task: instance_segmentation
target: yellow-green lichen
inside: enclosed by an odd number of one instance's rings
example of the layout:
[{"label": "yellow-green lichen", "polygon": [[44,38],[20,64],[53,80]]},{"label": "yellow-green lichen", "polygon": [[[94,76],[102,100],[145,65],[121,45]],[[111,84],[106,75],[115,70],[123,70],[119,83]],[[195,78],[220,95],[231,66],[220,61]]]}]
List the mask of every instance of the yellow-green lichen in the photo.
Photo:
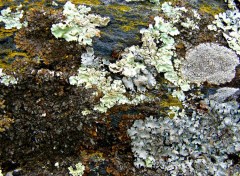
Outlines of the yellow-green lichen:
[{"label": "yellow-green lichen", "polygon": [[201,13],[205,13],[213,15],[213,16],[220,13],[224,11],[225,10],[219,7],[214,7],[209,4],[205,3],[202,3],[200,6],[199,10]]},{"label": "yellow-green lichen", "polygon": [[168,97],[162,99],[160,103],[160,107],[163,108],[167,107],[168,108],[174,106],[176,106],[180,108],[183,108],[182,103],[177,97],[174,97],[170,95],[166,96]]},{"label": "yellow-green lichen", "polygon": [[0,133],[5,131],[10,128],[11,124],[14,123],[14,120],[5,115],[1,116],[0,117]]},{"label": "yellow-green lichen", "polygon": [[1,0],[0,2],[0,6],[4,6],[8,5],[12,2],[15,2],[12,0]]},{"label": "yellow-green lichen", "polygon": [[[94,5],[101,5],[101,1],[99,0],[71,0],[72,3],[77,4]],[[64,3],[68,1],[66,0],[60,0],[56,2],[64,2]]]},{"label": "yellow-green lichen", "polygon": [[134,19],[130,19],[126,17],[120,16],[119,16],[115,18],[117,19],[115,20],[121,21],[119,22],[123,23],[120,27],[120,29],[124,31],[125,32],[131,31],[132,30],[136,30],[138,26],[139,27],[140,26],[145,27],[143,26],[147,27],[148,26],[148,22],[146,22],[139,20]]},{"label": "yellow-green lichen", "polygon": [[0,40],[5,38],[8,37],[12,36],[13,34],[16,30],[17,29],[8,29],[8,30],[3,27],[1,27],[0,30]]},{"label": "yellow-green lichen", "polygon": [[121,26],[121,28],[124,32],[128,32],[129,31],[134,30],[139,26],[148,26],[148,23],[145,22],[132,20],[133,21],[127,21],[127,23],[126,24]]},{"label": "yellow-green lichen", "polygon": [[[28,55],[24,52],[13,51],[10,49],[4,49],[6,50],[1,50],[0,53],[0,55],[6,55],[1,59],[0,60],[0,68],[5,68],[3,69],[10,68],[11,68],[11,62],[17,58],[28,58]],[[19,69],[21,68],[16,68]]]},{"label": "yellow-green lichen", "polygon": [[[134,14],[134,9],[130,7],[125,5],[113,4],[114,5],[103,6],[97,9],[97,12],[103,14],[101,13],[105,13],[107,15],[113,15],[113,19],[115,20],[119,27],[123,32],[127,32],[133,30],[138,30],[140,25],[142,27],[140,28],[147,27],[148,27],[149,23],[140,16],[139,16],[133,18],[129,17],[130,16],[125,13],[129,12]],[[142,8],[146,8],[142,6],[136,6],[136,8],[140,11],[145,9],[140,9]],[[140,19],[142,20],[139,20]]]},{"label": "yellow-green lichen", "polygon": [[108,8],[120,11],[125,12],[127,12],[131,10],[131,7],[130,7],[126,5],[123,5],[116,4],[112,5],[108,5],[107,8]]}]

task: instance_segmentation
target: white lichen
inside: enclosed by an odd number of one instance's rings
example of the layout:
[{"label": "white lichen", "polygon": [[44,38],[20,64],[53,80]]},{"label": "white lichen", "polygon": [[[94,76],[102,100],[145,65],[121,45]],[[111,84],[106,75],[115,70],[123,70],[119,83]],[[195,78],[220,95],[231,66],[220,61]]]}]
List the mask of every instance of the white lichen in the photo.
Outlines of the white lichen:
[{"label": "white lichen", "polygon": [[165,171],[171,175],[225,175],[228,173],[228,169],[233,165],[233,161],[228,156],[229,154],[233,154],[240,151],[240,138],[239,134],[240,130],[239,125],[239,114],[233,114],[226,112],[219,115],[211,112],[208,114],[199,114],[194,111],[192,116],[187,116],[184,110],[181,110],[177,107],[171,107],[170,116],[174,115],[174,118],[163,117],[155,118],[151,116],[143,120],[136,120],[130,129],[128,129],[128,134],[131,138],[132,151],[135,158],[134,165],[138,168],[144,167],[149,168],[159,168]]},{"label": "white lichen", "polygon": [[[235,4],[234,0],[223,0],[228,4],[228,8],[236,10],[237,9],[236,2]],[[238,0],[239,1],[240,3],[240,0]]]},{"label": "white lichen", "polygon": [[85,166],[80,162],[76,164],[74,169],[72,166],[68,167],[69,173],[70,174],[73,176],[82,176],[84,174]]},{"label": "white lichen", "polygon": [[[181,88],[183,92],[184,91],[188,91],[190,87],[187,81],[182,79],[181,76],[177,70],[177,64],[176,60],[180,61],[176,58],[175,47],[175,43],[174,36],[178,35],[180,34],[179,30],[175,27],[175,23],[179,23],[180,18],[183,12],[187,12],[186,8],[178,7],[172,7],[170,3],[166,2],[162,4],[162,10],[165,14],[170,20],[166,20],[161,17],[157,16],[153,19],[156,21],[154,25],[150,24],[149,28],[140,30],[141,35],[142,33],[142,46],[133,46],[126,48],[122,55],[122,59],[110,65],[109,67],[111,71],[116,73],[120,73],[126,77],[123,81],[131,91],[133,89],[133,85],[137,86],[138,90],[142,91],[146,91],[146,88],[151,89],[157,84],[154,78],[157,74],[155,73],[164,73],[165,78],[176,86]],[[134,78],[138,78],[136,77],[141,78],[141,85],[145,86],[138,86],[135,83]],[[147,70],[150,76],[148,78],[140,73]],[[196,11],[192,12],[194,13],[198,21],[199,17]],[[135,84],[131,84],[131,79],[132,81]],[[191,25],[189,23],[189,28]],[[188,24],[186,21],[186,25]]]},{"label": "white lichen", "polygon": [[230,82],[235,76],[235,68],[239,63],[239,59],[237,55],[232,50],[220,45],[213,43],[203,43],[191,49],[186,52],[185,60],[182,61],[181,69],[180,69],[183,76],[185,80],[189,80],[190,82],[199,84],[206,81],[210,83],[219,85],[223,83]]},{"label": "white lichen", "polygon": [[212,24],[207,27],[209,28],[207,29],[216,31],[219,29],[223,34],[223,35],[227,42],[230,48],[232,48],[238,54],[240,54],[240,13],[238,9],[234,9],[236,10],[228,10],[215,16],[215,19]]},{"label": "white lichen", "polygon": [[0,83],[4,84],[6,86],[17,84],[17,79],[14,77],[10,75],[8,75],[5,73],[4,73],[2,68],[0,68]]},{"label": "white lichen", "polygon": [[100,30],[95,27],[106,26],[110,20],[108,17],[102,17],[98,15],[88,13],[91,11],[91,8],[83,5],[80,5],[77,7],[69,1],[64,5],[64,7],[63,14],[65,18],[63,21],[57,24],[53,24],[51,28],[52,34],[57,38],[63,38],[67,41],[76,41],[81,45],[92,45],[92,38],[95,36],[100,36]]},{"label": "white lichen", "polygon": [[80,67],[78,70],[78,74],[75,76],[71,76],[69,79],[70,84],[73,85],[81,86],[85,86],[85,88],[94,88],[98,91],[94,93],[95,97],[102,93],[102,97],[100,99],[100,103],[94,107],[94,110],[101,112],[105,112],[109,109],[116,105],[129,104],[138,104],[141,102],[149,100],[144,96],[140,94],[141,95],[134,95],[130,98],[125,95],[126,91],[126,89],[121,80],[114,80],[110,77],[110,73],[106,71],[102,70],[98,70],[94,68]]},{"label": "white lichen", "polygon": [[15,28],[19,29],[23,27],[23,26],[27,26],[27,22],[20,23],[22,22],[20,21],[23,17],[24,12],[22,9],[21,11],[22,5],[20,5],[16,8],[15,12],[12,12],[11,8],[9,7],[5,9],[1,10],[0,22],[3,22],[5,25],[5,29],[10,29]]},{"label": "white lichen", "polygon": [[82,65],[88,67],[88,66],[92,67],[96,67],[100,66],[101,61],[99,57],[97,57],[94,55],[94,51],[92,47],[87,47],[86,50],[88,52],[83,53],[81,56],[81,61]]}]

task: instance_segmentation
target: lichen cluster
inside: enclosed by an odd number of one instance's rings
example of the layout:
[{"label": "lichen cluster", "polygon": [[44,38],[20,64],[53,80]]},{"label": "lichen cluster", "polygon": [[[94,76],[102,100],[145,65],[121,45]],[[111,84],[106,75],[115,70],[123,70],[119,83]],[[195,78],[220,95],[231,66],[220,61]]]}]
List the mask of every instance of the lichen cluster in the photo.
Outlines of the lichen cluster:
[{"label": "lichen cluster", "polygon": [[[229,5],[227,6],[231,9],[237,9],[237,6],[235,2],[233,1],[235,0],[223,0]],[[240,4],[240,0],[236,0],[239,2]]]},{"label": "lichen cluster", "polygon": [[[188,10],[183,7],[172,7],[170,3],[162,3],[162,10],[169,20],[166,20],[160,16],[154,17],[155,23],[154,25],[150,24],[148,29],[141,29],[142,39],[142,46],[133,46],[126,48],[121,55],[121,59],[113,63],[107,63],[102,59],[102,65],[108,66],[110,72],[107,71],[98,67],[99,71],[87,70],[86,66],[95,68],[97,66],[88,64],[94,62],[92,61],[97,59],[94,55],[93,51],[89,51],[82,55],[83,62],[82,65],[83,68],[80,67],[78,75],[70,77],[70,84],[79,86],[84,83],[86,87],[93,84],[89,79],[87,80],[82,78],[83,74],[82,69],[86,72],[89,77],[94,80],[95,87],[96,85],[99,91],[103,93],[103,96],[100,100],[100,107],[94,109],[102,112],[106,112],[107,108],[113,107],[114,105],[125,104],[137,104],[141,102],[145,96],[140,95],[140,100],[138,94],[132,93],[130,100],[124,95],[129,90],[133,92],[144,92],[150,89],[154,89],[157,84],[155,77],[160,73],[164,73],[164,77],[173,84],[181,89],[174,91],[173,95],[182,100],[184,99],[184,93],[181,91],[187,91],[191,88],[187,81],[182,79],[177,70],[179,65],[180,60],[176,58],[175,47],[175,41],[173,37],[181,33],[179,31],[175,26],[178,22],[183,28],[198,29],[197,22],[199,20],[199,16],[196,11],[192,11],[193,19],[187,18],[183,22],[179,20],[182,14],[183,13],[187,13]],[[104,84],[98,79],[94,78],[94,75],[98,75],[98,73],[102,73],[103,76],[110,75],[104,81]],[[110,76],[112,73],[120,75],[123,80],[113,80]],[[114,88],[116,82],[118,83],[117,90]],[[111,86],[109,88],[104,85]],[[103,109],[99,108],[101,107],[106,107]],[[101,63],[98,60],[96,63]],[[108,102],[106,104],[106,97]],[[98,78],[104,77],[102,76]],[[112,91],[105,91],[110,90]]]},{"label": "lichen cluster", "polygon": [[240,32],[239,34],[240,26],[240,13],[236,6],[232,6],[235,7],[233,10],[228,10],[215,16],[215,21],[214,19],[213,24],[208,26],[209,29],[212,30],[217,31],[217,30],[221,31],[229,46],[231,48],[238,54],[240,54]]},{"label": "lichen cluster", "polygon": [[23,14],[24,12],[22,9],[21,11],[22,5],[21,5],[16,8],[16,12],[12,12],[11,8],[9,7],[5,9],[1,10],[0,22],[3,22],[5,25],[5,29],[10,29],[14,28],[19,29],[23,27],[23,26],[27,26],[27,22],[22,23],[19,21],[23,18]]},{"label": "lichen cluster", "polygon": [[76,169],[72,169],[74,168],[71,166],[67,169],[69,169],[69,173],[73,176],[82,176],[84,172],[85,168],[84,164],[83,166],[82,163],[78,162],[80,163],[78,163],[75,165]]},{"label": "lichen cluster", "polygon": [[[171,119],[168,117],[148,117],[144,120],[136,120],[133,125],[128,131],[128,133],[132,141],[132,148],[135,158],[134,166],[139,167],[160,168],[172,175],[176,175],[180,174],[187,175],[224,175],[228,173],[228,168],[234,163],[228,156],[240,151],[239,120],[239,104],[235,101],[228,102],[227,99],[239,89],[223,88],[225,90],[219,89],[216,95],[211,96],[204,101],[211,101],[209,108],[209,113],[198,113],[194,111],[191,115],[187,115],[184,110],[179,110],[179,108],[173,108],[171,112],[175,112],[175,117]],[[213,97],[222,97],[222,100],[216,99],[214,100],[218,102],[213,105]]]},{"label": "lichen cluster", "polygon": [[[62,16],[60,11],[54,11],[48,8],[43,8],[41,9],[32,9],[27,12],[25,18],[28,23],[28,26],[22,28],[16,32],[14,39],[17,48],[27,52],[28,56],[33,60],[37,62],[43,62],[47,65],[52,65],[57,70],[62,70],[72,68],[75,64],[79,64],[80,60],[79,59],[79,54],[83,48],[75,42],[68,42],[63,40],[59,40],[54,37],[51,32],[51,28],[52,24],[58,22]],[[39,21],[43,21],[40,24]]]},{"label": "lichen cluster", "polygon": [[0,68],[0,83],[1,83],[7,86],[17,84],[17,79],[11,75],[6,75],[8,74],[4,73],[2,68]]},{"label": "lichen cluster", "polygon": [[[142,95],[137,95],[132,98],[128,98],[125,94],[126,93],[126,89],[123,84],[121,80],[113,80],[109,75],[110,73],[106,71],[101,70],[101,71],[94,68],[80,67],[78,70],[78,74],[75,76],[71,76],[69,79],[70,84],[80,86],[84,85],[86,89],[87,88],[97,88],[98,91],[93,94],[96,96],[101,96],[100,100],[100,104],[95,106],[94,109],[100,112],[105,112],[110,108],[111,108],[116,105],[127,104],[135,104],[135,105],[145,100],[146,101],[147,100],[146,96]],[[102,96],[100,95],[103,94]]]},{"label": "lichen cluster", "polygon": [[64,6],[63,14],[65,18],[62,22],[55,24],[52,25],[51,30],[53,35],[57,38],[63,38],[67,41],[76,41],[81,45],[92,45],[92,38],[95,36],[100,36],[100,30],[95,27],[105,26],[107,25],[110,19],[107,17],[101,17],[98,15],[92,14],[88,14],[91,10],[91,8],[83,5],[79,5],[76,9],[75,5],[68,1]]},{"label": "lichen cluster", "polygon": [[116,62],[109,65],[110,71],[116,73],[120,73],[123,77],[123,81],[126,87],[134,92],[136,89],[133,87],[137,87],[138,91],[145,91],[148,89],[153,89],[156,84],[155,76],[156,78],[157,73],[164,73],[165,78],[176,86],[181,88],[182,91],[186,91],[190,89],[187,81],[182,79],[177,71],[180,60],[176,58],[175,47],[175,43],[174,36],[181,34],[176,25],[180,23],[183,28],[198,29],[197,24],[200,18],[199,14],[195,10],[191,11],[192,19],[188,17],[183,20],[179,20],[183,14],[188,12],[187,8],[181,7],[174,7],[169,3],[166,2],[162,4],[161,9],[164,14],[169,20],[165,20],[163,17],[157,16],[154,19],[155,23],[154,25],[150,24],[148,29],[143,29],[139,32],[142,34],[142,46],[133,46],[126,48],[121,60]]}]

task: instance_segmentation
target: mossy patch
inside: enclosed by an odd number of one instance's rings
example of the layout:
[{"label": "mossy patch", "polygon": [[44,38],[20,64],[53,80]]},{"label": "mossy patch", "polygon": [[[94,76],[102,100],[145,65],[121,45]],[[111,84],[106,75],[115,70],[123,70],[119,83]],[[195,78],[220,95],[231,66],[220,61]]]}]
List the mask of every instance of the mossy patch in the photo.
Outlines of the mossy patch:
[{"label": "mossy patch", "polygon": [[[99,0],[72,0],[70,1],[74,4],[78,4],[93,5],[101,5],[101,1]],[[57,2],[64,2],[64,3],[68,1],[66,0],[60,0]]]},{"label": "mossy patch", "polygon": [[125,12],[127,12],[131,10],[131,7],[130,7],[126,5],[123,5],[116,4],[112,5],[108,5],[107,8],[108,8],[120,11]]},{"label": "mossy patch", "polygon": [[199,10],[201,13],[205,13],[213,15],[213,16],[220,13],[224,11],[225,10],[219,7],[214,7],[211,5],[204,3],[203,2],[200,6]]},{"label": "mossy patch", "polygon": [[11,67],[11,63],[17,58],[28,58],[27,54],[24,52],[13,51],[10,49],[4,49],[6,50],[1,50],[0,55],[4,55],[5,56],[1,59],[0,60],[0,68],[9,68]]},{"label": "mossy patch", "polygon": [[0,40],[8,37],[12,36],[13,34],[16,30],[17,29],[8,29],[8,30],[3,27],[1,27],[0,30]]},{"label": "mossy patch", "polygon": [[160,103],[160,107],[163,108],[167,107],[168,108],[172,106],[178,106],[179,108],[183,108],[182,103],[179,99],[170,95],[166,96],[164,99],[164,96]]},{"label": "mossy patch", "polygon": [[130,30],[134,30],[139,26],[144,26],[148,27],[148,23],[140,21],[134,21],[136,20],[132,21],[126,21],[126,24],[121,26],[120,28],[125,32],[132,31]]}]

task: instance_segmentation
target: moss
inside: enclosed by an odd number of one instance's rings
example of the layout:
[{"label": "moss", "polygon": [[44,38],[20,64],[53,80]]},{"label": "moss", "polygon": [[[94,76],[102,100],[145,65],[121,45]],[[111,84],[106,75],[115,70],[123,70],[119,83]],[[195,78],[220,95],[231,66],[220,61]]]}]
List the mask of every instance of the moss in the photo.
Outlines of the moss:
[{"label": "moss", "polygon": [[148,24],[148,23],[140,21],[134,21],[136,20],[132,21],[127,21],[127,24],[121,26],[121,29],[125,32],[133,30],[135,30],[137,26],[146,26],[147,28]]},{"label": "moss", "polygon": [[13,51],[9,53],[8,56],[9,60],[11,57],[11,59],[17,57],[17,56],[20,57],[28,57],[26,53],[24,52]]},{"label": "moss", "polygon": [[3,6],[7,5],[12,2],[14,1],[12,0],[1,0],[0,3],[0,7]]},{"label": "moss", "polygon": [[176,106],[180,108],[183,108],[182,103],[177,97],[174,97],[170,95],[168,95],[165,99],[164,97],[160,103],[160,107],[163,108],[167,107],[168,108],[172,106]]},{"label": "moss", "polygon": [[131,8],[129,6],[125,5],[113,4],[115,5],[108,5],[107,8],[108,8],[120,11],[125,12],[127,12],[131,10]]},{"label": "moss", "polygon": [[13,122],[14,124],[14,120],[5,115],[1,116],[0,117],[0,133],[3,132],[10,127]]},{"label": "moss", "polygon": [[[10,49],[4,49],[6,50],[1,50],[0,53],[2,55],[6,55],[3,57],[4,58],[0,60],[0,68],[9,69],[11,70],[12,65],[11,67],[12,60],[13,61],[17,58],[28,58],[28,55],[24,52],[13,51]],[[19,69],[21,68],[17,68],[15,69]]]},{"label": "moss", "polygon": [[143,26],[148,27],[148,22],[146,22],[139,20],[134,19],[130,19],[127,17],[121,16],[117,16],[116,19],[118,21],[123,24],[120,27],[121,30],[125,32],[131,31],[132,30],[136,30],[139,26]]},{"label": "moss", "polygon": [[[78,4],[93,5],[101,5],[101,1],[99,0],[72,0],[70,1],[74,4]],[[66,0],[59,0],[59,2],[64,2],[64,3],[68,1]]]},{"label": "moss", "polygon": [[213,16],[220,13],[224,11],[225,10],[219,7],[213,7],[213,6],[206,3],[202,3],[200,6],[199,10],[201,13],[205,13],[213,15]]},{"label": "moss", "polygon": [[137,13],[136,14],[136,9],[139,11],[146,11],[146,7],[142,6],[136,6],[134,9],[126,5],[112,4],[113,5],[103,6],[101,7],[96,10],[97,13],[104,14],[107,16],[113,16],[113,20],[112,18],[111,21],[114,25],[116,23],[119,29],[120,28],[123,32],[129,32],[127,31],[135,30],[139,31],[139,26],[144,27],[148,27],[149,22],[146,19],[148,18],[143,18],[142,16]]},{"label": "moss", "polygon": [[11,29],[9,30],[8,28],[8,30],[3,27],[1,27],[0,30],[0,40],[8,37],[12,36],[15,31],[17,30],[15,29]]}]

